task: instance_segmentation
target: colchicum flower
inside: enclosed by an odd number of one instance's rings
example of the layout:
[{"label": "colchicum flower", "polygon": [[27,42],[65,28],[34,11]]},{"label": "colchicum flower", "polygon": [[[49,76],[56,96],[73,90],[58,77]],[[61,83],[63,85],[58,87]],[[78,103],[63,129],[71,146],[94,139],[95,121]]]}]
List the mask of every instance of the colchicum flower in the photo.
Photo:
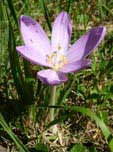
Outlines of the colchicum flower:
[{"label": "colchicum flower", "polygon": [[75,42],[72,46],[69,47],[69,44],[71,36],[72,29],[69,16],[66,12],[61,12],[56,18],[56,19],[53,25],[52,35],[51,42],[49,40],[47,36],[41,26],[35,21],[31,18],[27,16],[21,16],[20,20],[22,37],[25,43],[25,45],[16,47],[17,51],[25,58],[35,64],[45,66],[50,68],[38,72],[37,75],[38,77],[43,83],[51,85],[57,85],[63,83],[68,80],[67,79],[66,74],[68,73],[77,72],[82,69],[84,69],[90,66],[91,62],[87,57],[99,44],[103,38],[105,34],[106,30],[106,28],[101,26],[92,29]]}]

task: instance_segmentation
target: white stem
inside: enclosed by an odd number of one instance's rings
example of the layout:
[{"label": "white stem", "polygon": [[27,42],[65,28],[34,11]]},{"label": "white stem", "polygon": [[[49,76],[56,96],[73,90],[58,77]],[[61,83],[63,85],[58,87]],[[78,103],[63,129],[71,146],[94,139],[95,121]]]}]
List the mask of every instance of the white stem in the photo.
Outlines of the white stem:
[{"label": "white stem", "polygon": [[[55,106],[56,101],[55,100],[56,90],[56,86],[52,86],[51,91],[50,105],[51,106]],[[54,108],[51,108],[49,114],[49,118],[50,122],[54,120],[55,115],[54,114]]]}]

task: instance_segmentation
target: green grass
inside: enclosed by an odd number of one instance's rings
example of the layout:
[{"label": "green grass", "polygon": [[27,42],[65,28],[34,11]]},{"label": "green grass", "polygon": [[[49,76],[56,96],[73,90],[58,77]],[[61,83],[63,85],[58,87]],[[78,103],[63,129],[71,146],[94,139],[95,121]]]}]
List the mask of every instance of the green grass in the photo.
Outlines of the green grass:
[{"label": "green grass", "polygon": [[[101,0],[91,1],[83,0],[79,1],[71,0],[41,0],[37,1],[27,0],[2,0],[0,7],[0,31],[1,35],[0,40],[0,95],[0,145],[5,145],[6,149],[10,145],[9,149],[11,150],[23,152],[32,151],[40,151],[45,152],[49,151],[64,152],[78,152],[78,150],[89,152],[113,152],[113,137],[112,139],[113,131],[113,89],[113,12],[113,0],[105,1]],[[44,85],[37,79],[36,74],[43,67],[33,65],[18,55],[16,51],[16,46],[23,44],[22,38],[19,29],[19,18],[22,14],[30,16],[39,22],[47,33],[50,39],[51,35],[52,24],[57,14],[63,11],[67,11],[70,15],[73,27],[71,42],[72,43],[89,29],[96,26],[102,25],[106,26],[107,30],[106,36],[96,51],[92,53],[91,57],[92,61],[91,68],[80,72],[76,74],[69,74],[67,83],[57,87],[57,93],[56,97],[57,101],[57,106],[54,107],[48,106],[50,97],[51,89],[49,86]],[[49,123],[45,121],[49,108],[55,108],[56,116],[55,120],[53,122]],[[60,129],[59,135],[54,135],[49,133],[48,130],[53,124],[58,124]]]}]

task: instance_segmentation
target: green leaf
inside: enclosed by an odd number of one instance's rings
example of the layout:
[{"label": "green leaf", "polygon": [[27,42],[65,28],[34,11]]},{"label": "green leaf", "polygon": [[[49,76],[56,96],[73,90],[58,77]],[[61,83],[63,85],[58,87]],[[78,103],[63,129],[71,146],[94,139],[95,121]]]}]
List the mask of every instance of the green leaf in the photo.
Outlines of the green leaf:
[{"label": "green leaf", "polygon": [[89,151],[86,147],[81,144],[78,143],[74,145],[69,152],[89,152]]},{"label": "green leaf", "polygon": [[49,14],[48,9],[46,5],[44,0],[39,0],[39,4],[45,17],[49,30],[51,31],[52,27],[51,29],[51,24],[49,18]]},{"label": "green leaf", "polygon": [[111,150],[111,152],[113,152],[113,137],[109,143],[109,146]]},{"label": "green leaf", "polygon": [[37,151],[38,152],[38,151],[43,152],[49,152],[47,146],[41,143],[38,143],[35,147],[35,148]]},{"label": "green leaf", "polygon": [[68,96],[74,83],[75,83],[75,79],[74,79],[68,83],[65,88],[65,90],[63,89],[60,93],[60,95],[58,99],[57,105],[61,105],[66,102],[65,101],[65,100]]},{"label": "green leaf", "polygon": [[8,6],[8,7],[10,10],[11,14],[13,17],[17,25],[18,25],[18,21],[15,10],[13,4],[12,0],[7,0]]},{"label": "green leaf", "polygon": [[67,12],[69,13],[72,0],[67,0]]},{"label": "green leaf", "polygon": [[97,152],[96,148],[95,147],[91,147],[90,149],[89,147],[89,152]]},{"label": "green leaf", "polygon": [[107,124],[108,124],[108,112],[107,111],[103,111],[101,112],[100,110],[99,115],[100,119],[103,120],[104,123]]}]

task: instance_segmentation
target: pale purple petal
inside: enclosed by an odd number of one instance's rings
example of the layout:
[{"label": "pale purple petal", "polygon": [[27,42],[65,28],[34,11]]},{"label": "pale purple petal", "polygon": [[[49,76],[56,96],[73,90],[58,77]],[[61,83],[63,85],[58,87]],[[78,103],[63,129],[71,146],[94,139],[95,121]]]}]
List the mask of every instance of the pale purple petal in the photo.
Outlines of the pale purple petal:
[{"label": "pale purple petal", "polygon": [[60,50],[65,52],[65,50],[66,52],[68,48],[71,35],[72,28],[71,26],[70,19],[67,13],[65,12],[60,13],[58,16],[57,16],[53,25],[52,36],[52,47],[53,51],[57,51]]},{"label": "pale purple petal", "polygon": [[70,62],[71,63],[81,59],[85,57],[91,53],[99,44],[105,35],[106,29],[105,27],[97,27],[93,29],[92,29],[84,35],[73,44],[69,50],[68,52],[67,50],[67,54],[66,54],[68,62]]},{"label": "pale purple petal", "polygon": [[16,48],[20,55],[21,55],[26,59],[30,61],[35,64],[43,65],[44,66],[49,66],[49,67],[51,66],[47,64],[46,61],[46,56],[45,56],[42,54],[37,53],[37,50],[34,50],[33,48],[26,46],[20,46],[16,47]]},{"label": "pale purple petal", "polygon": [[38,72],[37,75],[40,80],[41,81],[46,84],[52,85],[55,86],[53,85],[58,85],[65,82],[66,80],[67,82],[67,77],[62,73],[61,72],[57,72],[51,69],[46,69],[48,70],[43,70]]},{"label": "pale purple petal", "polygon": [[45,54],[49,54],[47,53],[51,51],[50,48],[51,50],[50,46],[50,42],[47,36],[42,28],[39,23],[38,23],[34,20],[31,18],[27,16],[21,16],[20,21],[21,26],[21,30],[22,36],[26,46],[28,46],[36,50],[44,55]]},{"label": "pale purple petal", "polygon": [[88,59],[84,59],[71,63],[69,63],[63,66],[60,70],[60,72],[67,73],[77,72],[81,70],[89,67],[91,63],[92,62]]}]

